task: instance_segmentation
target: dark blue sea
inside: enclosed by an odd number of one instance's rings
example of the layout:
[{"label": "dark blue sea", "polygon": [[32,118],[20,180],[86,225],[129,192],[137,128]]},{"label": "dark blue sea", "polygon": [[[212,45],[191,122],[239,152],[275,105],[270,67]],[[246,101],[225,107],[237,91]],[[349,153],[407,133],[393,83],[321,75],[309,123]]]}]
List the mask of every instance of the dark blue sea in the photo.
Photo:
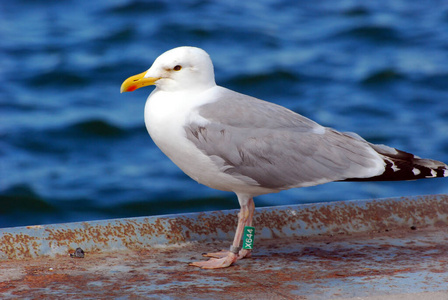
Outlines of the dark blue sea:
[{"label": "dark blue sea", "polygon": [[[148,69],[158,55],[174,47],[188,45],[204,48],[214,60],[217,84],[260,98],[283,105],[324,125],[343,131],[354,131],[373,143],[383,143],[425,157],[448,162],[448,1],[338,1],[330,0],[308,1],[265,0],[251,1],[128,1],[124,0],[66,1],[45,1],[0,1],[0,227],[239,208],[234,194],[214,190],[198,184],[182,173],[153,143],[144,127],[143,110],[145,101],[152,88],[141,89],[132,93],[120,94],[118,89],[125,78]],[[258,197],[255,202],[258,207],[299,203],[448,193],[448,179],[433,179],[408,182],[334,183],[308,188],[296,189]]]}]

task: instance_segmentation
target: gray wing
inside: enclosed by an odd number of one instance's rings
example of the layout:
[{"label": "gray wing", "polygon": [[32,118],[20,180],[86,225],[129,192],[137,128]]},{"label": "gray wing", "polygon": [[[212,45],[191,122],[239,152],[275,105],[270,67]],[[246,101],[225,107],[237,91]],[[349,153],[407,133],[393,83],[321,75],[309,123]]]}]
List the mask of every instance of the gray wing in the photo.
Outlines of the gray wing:
[{"label": "gray wing", "polygon": [[238,93],[227,91],[224,97],[216,102],[200,106],[197,113],[210,122],[205,125],[197,123],[188,124],[185,128],[187,138],[216,163],[220,170],[243,180],[249,178],[253,179],[260,186],[273,189],[285,189],[293,187],[309,186],[327,182],[357,177],[368,177],[378,175],[379,158],[368,144],[364,141],[322,126],[283,107]]}]

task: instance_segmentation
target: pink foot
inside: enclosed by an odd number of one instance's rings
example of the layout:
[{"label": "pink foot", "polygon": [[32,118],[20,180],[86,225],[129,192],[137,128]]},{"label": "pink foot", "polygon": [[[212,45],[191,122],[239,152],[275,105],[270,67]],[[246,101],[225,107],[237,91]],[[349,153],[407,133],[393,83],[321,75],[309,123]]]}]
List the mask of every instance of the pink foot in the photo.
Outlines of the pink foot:
[{"label": "pink foot", "polygon": [[[222,250],[219,252],[209,253],[203,254],[203,256],[208,257],[217,258],[221,258],[225,257],[229,255],[230,251],[226,250]],[[239,260],[240,259],[247,258],[251,257],[251,250],[245,249],[243,249],[239,251],[237,259]]]},{"label": "pink foot", "polygon": [[207,253],[203,254],[204,257],[221,258],[226,257],[230,252],[227,250],[222,250],[218,252]]},{"label": "pink foot", "polygon": [[228,267],[238,260],[236,259],[238,259],[237,255],[231,252],[227,252],[229,253],[225,256],[220,258],[211,258],[207,261],[194,262],[189,264],[191,266],[195,266],[199,267],[203,269],[213,269],[224,268]]}]

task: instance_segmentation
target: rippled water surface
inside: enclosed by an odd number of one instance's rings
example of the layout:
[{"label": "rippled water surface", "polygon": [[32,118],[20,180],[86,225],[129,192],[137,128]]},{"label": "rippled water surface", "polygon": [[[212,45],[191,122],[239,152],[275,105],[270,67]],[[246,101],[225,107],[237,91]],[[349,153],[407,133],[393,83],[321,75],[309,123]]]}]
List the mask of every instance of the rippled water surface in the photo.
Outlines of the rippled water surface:
[{"label": "rippled water surface", "polygon": [[[147,69],[159,54],[177,46],[190,45],[204,48],[213,58],[218,83],[231,89],[286,106],[322,124],[344,131],[354,131],[374,143],[384,143],[426,157],[448,162],[448,6],[446,1],[263,1],[21,1],[3,1],[0,5],[0,191],[0,227],[233,208],[239,206],[233,194],[212,190],[189,179],[157,149],[144,129],[143,106],[151,88],[141,89],[133,93],[119,94],[119,87],[124,79]],[[255,201],[258,206],[423,194],[448,193],[448,180],[435,179],[410,182],[376,183],[334,183],[261,196]]]}]

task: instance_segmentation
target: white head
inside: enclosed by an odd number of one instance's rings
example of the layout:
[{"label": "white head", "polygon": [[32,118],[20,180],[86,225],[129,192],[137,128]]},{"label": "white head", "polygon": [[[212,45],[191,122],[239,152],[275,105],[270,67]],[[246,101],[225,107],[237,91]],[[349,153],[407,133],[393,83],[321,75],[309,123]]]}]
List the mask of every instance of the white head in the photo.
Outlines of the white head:
[{"label": "white head", "polygon": [[203,49],[192,47],[179,47],[168,51],[159,56],[154,62],[150,69],[140,74],[131,77],[125,80],[121,87],[121,92],[133,91],[141,87],[149,85],[156,85],[158,89],[171,92],[186,90],[203,90],[215,86],[213,64],[208,54]]}]

